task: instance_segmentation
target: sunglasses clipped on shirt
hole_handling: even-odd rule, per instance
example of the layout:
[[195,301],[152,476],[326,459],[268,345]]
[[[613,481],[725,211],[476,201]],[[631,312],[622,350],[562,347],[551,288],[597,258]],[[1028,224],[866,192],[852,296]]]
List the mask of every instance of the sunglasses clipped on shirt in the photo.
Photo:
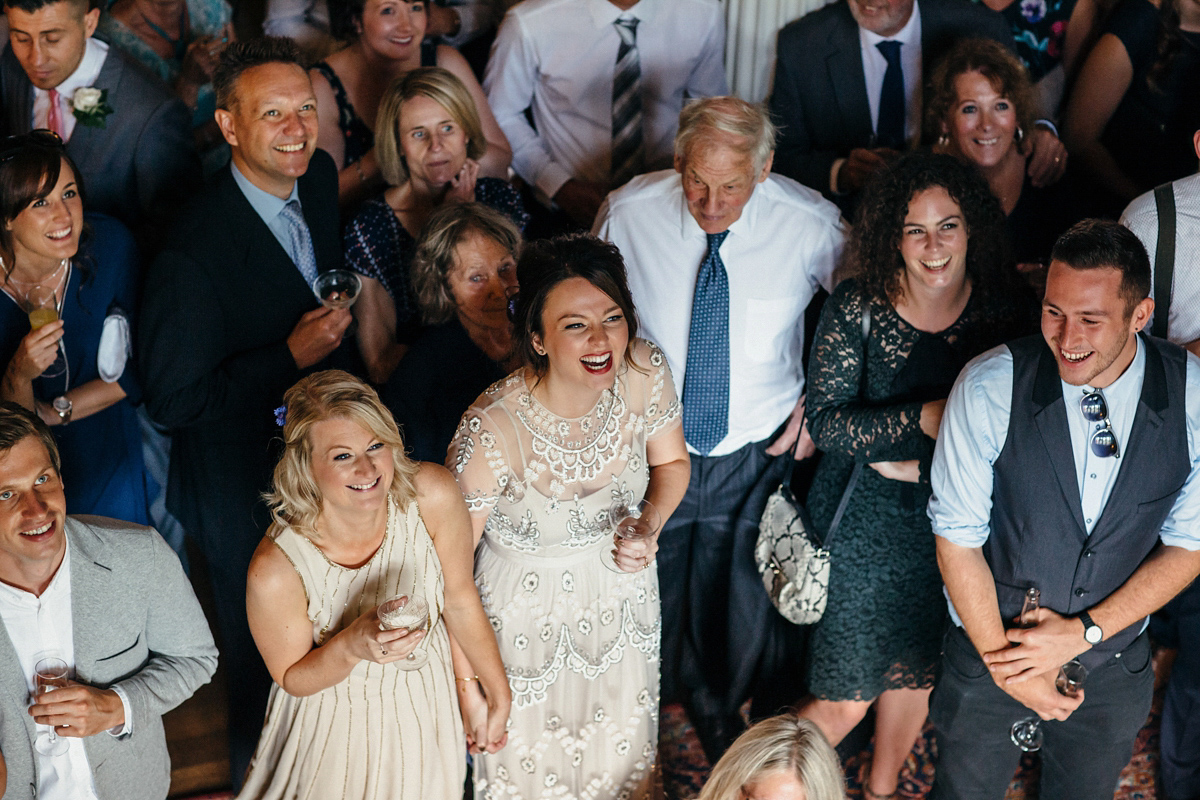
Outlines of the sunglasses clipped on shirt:
[[1080,400],[1080,409],[1087,422],[1098,423],[1104,422],[1103,426],[1094,431],[1090,440],[1090,447],[1093,454],[1100,458],[1115,457],[1119,456],[1119,445],[1108,414],[1107,404],[1102,393],[1098,390],[1086,393]]
[[4,163],[13,159],[29,146],[32,145],[63,150],[66,146],[58,134],[48,129],[36,129],[28,133],[10,136],[0,139],[0,163]]

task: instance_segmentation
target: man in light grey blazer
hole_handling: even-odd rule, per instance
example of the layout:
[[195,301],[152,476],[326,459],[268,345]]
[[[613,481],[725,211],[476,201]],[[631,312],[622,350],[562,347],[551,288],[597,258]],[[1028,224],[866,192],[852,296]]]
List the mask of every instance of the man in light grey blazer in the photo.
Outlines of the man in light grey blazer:
[[[13,403],[0,403],[0,631],[0,748],[7,763],[5,798],[163,800],[169,791],[170,767],[161,715],[185,700],[212,677],[218,654],[205,618],[175,555],[153,529],[99,517],[67,517],[57,449],[49,429],[36,415]],[[48,657],[60,658],[74,673],[69,686],[44,693],[29,707],[38,661]],[[51,724],[68,747],[55,754],[46,746]]]
[[[87,210],[114,215],[132,229],[142,245],[152,245],[152,234],[199,185],[200,169],[192,134],[190,112],[163,82],[123,52],[92,37],[100,14],[98,7],[88,11],[88,0],[3,0],[11,39],[0,60],[0,89],[7,135],[20,134],[35,128],[51,128],[67,142],[67,151],[82,173]],[[105,107],[97,107],[92,89],[105,91]]]

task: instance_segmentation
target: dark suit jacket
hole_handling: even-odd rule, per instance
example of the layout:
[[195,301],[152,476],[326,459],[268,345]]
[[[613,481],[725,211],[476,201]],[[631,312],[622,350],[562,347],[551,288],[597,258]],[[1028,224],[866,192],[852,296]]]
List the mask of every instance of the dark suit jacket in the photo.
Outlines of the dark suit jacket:
[[[147,276],[137,341],[145,401],[151,418],[169,430],[172,443],[167,505],[189,531],[200,538],[219,537],[233,547],[244,548],[242,570],[266,526],[265,515],[250,519],[260,493],[267,488],[274,460],[269,443],[278,432],[272,410],[282,404],[283,392],[302,376],[285,342],[302,314],[320,306],[311,288],[234,181],[228,166],[200,196],[185,209]],[[299,196],[320,271],[341,267],[342,255],[337,198],[337,170],[328,154],[318,150],[299,182]]]
[[[191,113],[161,80],[117,48],[110,46],[94,88],[108,89],[107,102],[114,109],[102,129],[76,124],[66,149],[82,175],[87,209],[119,218],[145,243],[148,232],[163,224],[199,186],[200,170],[191,127]],[[9,46],[0,58],[0,87],[7,135],[26,133],[32,128],[33,87]]]
[[[840,0],[808,14],[784,27],[779,35],[776,70],[769,105],[773,118],[781,127],[773,169],[829,196],[829,174],[835,160],[847,156],[852,148],[870,147],[873,131],[862,63],[859,30],[845,0]],[[992,38],[1012,48],[1011,31],[1000,14],[968,0],[919,0],[924,79],[937,58],[958,38],[973,36]]]

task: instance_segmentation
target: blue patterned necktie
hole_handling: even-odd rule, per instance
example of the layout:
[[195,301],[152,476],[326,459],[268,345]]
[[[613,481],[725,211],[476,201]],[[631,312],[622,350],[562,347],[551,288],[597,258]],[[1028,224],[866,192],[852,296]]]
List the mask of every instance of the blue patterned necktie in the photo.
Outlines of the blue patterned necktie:
[[643,122],[639,52],[636,43],[636,31],[639,21],[635,18],[621,18],[613,22],[621,40],[615,67],[612,98],[612,149],[611,166],[612,188],[619,187],[643,170],[644,163]]
[[728,418],[730,370],[729,335],[729,290],[728,277],[718,250],[729,233],[725,232],[707,235],[708,249],[698,273],[692,309],[683,392],[683,425],[686,441],[702,455],[707,455],[728,433]]
[[298,199],[294,199],[286,203],[280,214],[289,224],[289,230],[296,266],[311,288],[318,275],[315,254],[308,225],[304,219]]
[[901,41],[884,41],[875,45],[887,61],[880,97],[877,122],[877,142],[879,146],[895,149],[903,149],[905,142],[905,102],[903,68],[900,59]]

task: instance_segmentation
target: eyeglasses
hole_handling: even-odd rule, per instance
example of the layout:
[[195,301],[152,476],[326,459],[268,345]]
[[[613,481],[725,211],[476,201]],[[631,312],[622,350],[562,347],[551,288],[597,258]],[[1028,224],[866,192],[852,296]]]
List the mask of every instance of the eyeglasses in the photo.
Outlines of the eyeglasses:
[[1099,423],[1104,422],[1103,427],[1099,428],[1092,434],[1090,442],[1091,451],[1098,457],[1102,458],[1119,456],[1119,446],[1108,413],[1107,405],[1101,392],[1097,390],[1086,394],[1080,399],[1080,409],[1085,419],[1090,422]]
[[4,163],[18,156],[27,146],[32,145],[57,149],[65,149],[64,142],[58,134],[48,129],[36,129],[28,133],[4,137],[0,142],[0,163]]

